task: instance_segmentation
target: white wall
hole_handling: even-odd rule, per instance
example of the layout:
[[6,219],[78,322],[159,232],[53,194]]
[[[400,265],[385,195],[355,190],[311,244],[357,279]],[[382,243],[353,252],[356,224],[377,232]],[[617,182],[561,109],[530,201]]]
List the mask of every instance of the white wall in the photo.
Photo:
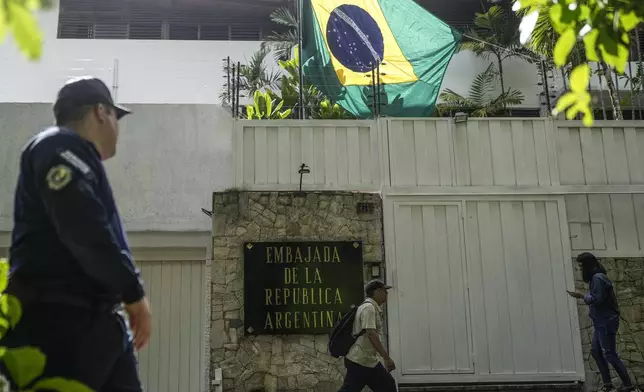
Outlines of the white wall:
[[[525,99],[523,103],[520,107],[533,108],[539,108],[539,94],[543,91],[542,87],[538,85],[540,78],[534,65],[530,65],[520,59],[512,58],[504,61],[504,78],[506,89],[511,88],[519,90],[523,93]],[[473,53],[468,51],[464,51],[456,54],[452,59],[443,82],[442,90],[449,88],[462,95],[467,96],[472,82],[477,75],[485,70],[493,59],[488,60],[478,57]],[[497,83],[497,90],[500,95],[500,84]]]
[[[19,54],[10,41],[0,46],[0,67],[3,71],[0,92],[0,102],[51,102],[59,86],[71,77],[91,74],[100,77],[109,85],[118,87],[117,100],[122,103],[165,103],[216,104],[225,76],[222,70],[222,60],[228,56],[234,61],[245,61],[260,47],[260,42],[235,41],[97,40],[57,39],[57,10],[41,13],[39,21],[45,37],[44,55],[38,63],[29,64]],[[505,85],[523,91],[525,98],[523,107],[539,108],[539,93],[543,92],[535,65],[526,64],[521,58],[511,58],[504,62]],[[443,88],[449,88],[461,94],[466,94],[475,76],[487,68],[491,60],[480,59],[470,52],[462,52],[455,55],[451,62],[443,83]],[[562,77],[558,74],[553,87],[558,90],[563,87]],[[598,79],[594,78],[592,86],[598,88]]]
[[[211,223],[207,216],[201,212],[201,208],[211,209],[212,192],[224,190],[232,185],[232,145],[231,132],[232,126],[228,113],[217,105],[130,105],[134,113],[122,120],[117,156],[106,162],[106,169],[127,231],[210,231]],[[0,235],[12,229],[13,195],[18,174],[19,155],[22,147],[32,135],[52,123],[51,105],[47,104],[0,104]]]
[[[44,54],[39,62],[31,64],[26,61],[9,41],[0,47],[0,67],[3,71],[0,92],[0,102],[52,102],[58,89],[65,81],[74,76],[93,75],[102,78],[111,88],[115,81],[118,88],[117,100],[122,103],[176,103],[209,104],[219,103],[218,94],[225,80],[221,61],[229,55],[233,61],[243,61],[259,48],[260,42],[224,41],[168,41],[99,40],[57,39],[57,11],[47,11],[40,15],[40,24],[45,36]],[[118,60],[118,79],[114,77],[115,60]]]
[[[218,95],[223,84],[222,60],[228,56],[235,61],[245,61],[259,48],[260,42],[230,41],[173,41],[97,40],[57,39],[57,10],[40,14],[40,24],[44,32],[45,40],[44,55],[38,63],[28,64],[10,42],[0,46],[0,67],[3,71],[2,89],[0,89],[0,102],[51,102],[59,86],[71,77],[91,74],[100,77],[109,85],[118,87],[118,101],[122,103],[179,103],[212,104],[219,103]],[[479,58],[468,52],[462,52],[453,58],[443,84],[443,88],[449,88],[465,95],[474,77],[485,69],[490,62]],[[509,59],[505,65],[506,85],[523,91],[526,98],[524,106],[537,107],[540,89],[534,66],[527,65],[520,60]],[[115,73],[115,60],[118,64]]]

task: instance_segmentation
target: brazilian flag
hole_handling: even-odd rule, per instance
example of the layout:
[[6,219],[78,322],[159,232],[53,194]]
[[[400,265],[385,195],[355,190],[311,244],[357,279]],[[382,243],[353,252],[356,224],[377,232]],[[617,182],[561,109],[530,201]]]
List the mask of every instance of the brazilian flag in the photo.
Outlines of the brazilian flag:
[[374,94],[372,70],[379,70],[380,114],[395,117],[426,117],[432,114],[447,67],[460,42],[461,34],[411,0],[303,0],[303,42],[302,51],[303,73],[306,80],[358,118],[372,117]]

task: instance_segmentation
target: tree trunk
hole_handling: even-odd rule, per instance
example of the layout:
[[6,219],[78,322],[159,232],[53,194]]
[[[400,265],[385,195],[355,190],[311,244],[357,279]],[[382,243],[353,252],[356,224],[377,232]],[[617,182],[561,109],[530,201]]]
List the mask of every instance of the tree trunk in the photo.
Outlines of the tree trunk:
[[611,71],[608,66],[604,61],[600,61],[599,63],[606,81],[610,96],[611,102],[613,109],[613,116],[614,120],[623,120],[623,115],[616,86],[611,76]]
[[[501,90],[503,96],[505,93],[504,75],[503,66],[503,61],[500,55],[498,54],[497,53],[498,69],[499,77],[501,85]],[[503,116],[507,114],[505,98],[503,101]]]
[[[640,30],[638,27],[635,31],[636,38],[637,52],[637,70],[643,70],[644,70],[644,66],[642,56],[640,34]],[[638,88],[636,89],[638,104],[639,115],[639,119],[642,119],[642,108],[641,104],[640,97],[642,90],[643,81],[640,79]],[[643,75],[642,71],[640,71],[638,75],[641,78]]]
[[[603,120],[607,120],[607,113],[605,104],[603,96],[603,72],[600,67],[599,63],[596,64],[597,68],[597,73],[599,81],[600,95],[600,101],[602,110]],[[589,82],[589,91],[591,91],[591,87]]]
[[505,94],[504,73],[503,66],[503,61],[500,55],[497,55],[498,66],[498,70],[501,86],[502,94]]
[[634,120],[636,119],[635,97],[634,83],[631,59],[629,57],[628,68],[630,81],[629,79],[630,94],[631,114],[631,119]]
[[563,85],[564,90],[567,91],[568,89],[567,77],[565,68],[561,68],[561,73]]

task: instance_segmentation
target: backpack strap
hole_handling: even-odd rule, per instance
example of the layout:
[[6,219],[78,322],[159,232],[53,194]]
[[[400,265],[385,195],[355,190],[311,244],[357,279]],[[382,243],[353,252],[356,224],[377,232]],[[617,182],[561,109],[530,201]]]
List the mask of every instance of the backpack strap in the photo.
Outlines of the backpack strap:
[[365,334],[366,333],[366,329],[362,329],[364,330],[361,330],[358,334],[354,336],[356,339]]
[[[352,333],[352,336],[356,339],[365,334],[366,333],[366,329],[362,329],[357,335],[353,335]],[[371,302],[367,300],[364,300],[356,309],[356,315],[357,317],[357,312],[358,308],[364,304],[369,303]]]

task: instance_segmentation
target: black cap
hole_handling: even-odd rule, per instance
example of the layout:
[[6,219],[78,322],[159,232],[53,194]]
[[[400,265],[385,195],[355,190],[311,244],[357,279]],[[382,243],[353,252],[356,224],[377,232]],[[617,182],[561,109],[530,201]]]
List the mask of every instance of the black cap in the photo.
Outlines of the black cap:
[[113,107],[116,112],[117,119],[120,119],[126,115],[132,113],[129,109],[115,104],[108,88],[103,81],[97,78],[91,77],[74,78],[68,82],[59,90],[53,110],[57,124],[71,111],[77,108],[90,105],[103,104]]
[[367,293],[372,292],[378,289],[383,289],[387,290],[393,288],[380,280],[376,280],[369,281],[365,286],[365,292]]

